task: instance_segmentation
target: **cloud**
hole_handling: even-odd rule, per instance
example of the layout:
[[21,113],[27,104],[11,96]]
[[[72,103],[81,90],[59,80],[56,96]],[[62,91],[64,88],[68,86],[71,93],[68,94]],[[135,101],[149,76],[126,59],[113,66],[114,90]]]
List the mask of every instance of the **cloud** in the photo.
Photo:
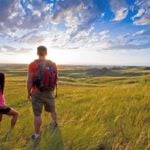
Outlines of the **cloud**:
[[132,17],[133,20],[142,16],[143,14],[144,16],[145,11],[146,10],[142,8],[140,9],[139,9],[136,15]]
[[15,0],[10,1],[12,0],[1,0],[0,10],[1,8],[0,21],[1,23],[6,21],[10,15],[10,11],[14,9],[15,2],[18,2]]
[[135,20],[134,23],[136,25],[146,25],[150,24],[150,14],[148,14],[144,16],[139,19]]
[[133,21],[134,24],[137,25],[149,25],[150,23],[150,10],[149,12],[150,1],[149,0],[147,1],[143,0],[139,1],[139,0],[135,2],[135,4],[134,9],[138,9],[137,13],[132,17]]
[[149,36],[150,31],[145,29],[146,30],[141,30],[131,33],[130,32],[122,34],[115,35],[115,37],[112,37],[113,33],[111,30],[102,30],[96,33],[95,32],[91,32],[95,29],[94,28],[92,25],[90,29],[89,27],[89,30],[85,31],[84,30],[78,33],[75,37],[71,39],[69,35],[64,31],[60,31],[54,28],[52,32],[46,32],[48,33],[44,35],[45,39],[44,43],[49,47],[59,49],[73,50],[72,49],[78,50],[82,49],[101,50],[115,50],[115,49],[119,50],[123,50],[127,49],[132,50],[138,49],[139,50],[144,49],[148,49],[149,47]]
[[146,44],[142,44],[138,45],[134,44],[120,45],[115,45],[111,47],[109,47],[106,49],[113,50],[140,50],[149,49],[150,48],[150,44],[148,43]]
[[132,34],[133,39],[141,39],[141,41],[145,41],[143,42],[149,41],[150,37],[150,30],[148,29],[146,30],[142,30],[136,31],[136,32]]
[[42,43],[44,41],[45,37],[42,35],[33,35],[29,37],[28,35],[27,38],[22,39],[22,41],[27,43],[30,44],[35,44]]
[[[55,1],[49,0],[1,0],[0,11],[1,9],[0,18],[0,40],[4,39],[5,43],[0,48],[0,52],[15,53],[24,53],[28,52],[32,49],[20,48],[16,48],[15,43],[16,45],[23,44],[27,47],[35,46],[40,43],[47,45],[52,48],[59,49],[74,49],[78,50],[83,49],[92,49],[107,50],[109,49],[114,50],[115,48],[118,50],[127,49],[145,49],[149,48],[148,40],[149,40],[150,31],[145,29],[141,28],[133,33],[124,29],[120,30],[121,27],[115,26],[117,24],[112,21],[121,21],[128,16],[129,9],[127,5],[125,0],[109,0],[110,7],[106,3],[109,1],[91,0],[59,0]],[[135,2],[135,6],[133,6],[133,12],[131,18],[134,24],[139,25],[145,25],[149,24],[150,18],[148,8],[149,2],[142,0],[141,2],[140,0]],[[114,33],[113,28],[117,27],[119,33]],[[101,22],[109,25],[101,27]],[[109,19],[108,15],[112,16]],[[12,44],[12,47],[7,45]],[[112,10],[107,11],[108,8]]]
[[19,37],[18,38],[20,37],[19,33],[22,33],[25,29],[26,31],[25,35],[30,37],[30,32],[34,31],[35,29],[40,30],[45,30],[47,27],[52,26],[56,26],[64,23],[67,33],[70,37],[71,38],[75,37],[80,31],[89,31],[92,25],[93,27],[94,22],[100,18],[102,18],[103,14],[102,9],[104,5],[104,2],[99,2],[99,0],[93,0],[95,1],[87,0],[76,0],[54,1],[32,0],[34,1],[28,0],[1,0],[1,4],[0,7],[1,11],[0,16],[0,33],[4,35],[5,37],[8,36],[13,36],[14,32],[19,34],[14,34]]
[[31,50],[31,48],[18,48],[10,46],[4,45],[5,46],[0,46],[0,53],[11,54],[16,54],[29,53]]
[[0,18],[0,32],[2,33],[6,33],[8,32],[17,30],[17,26],[19,25],[21,20],[21,16],[22,10],[20,4],[19,5],[18,0],[1,0],[0,11],[1,9]]
[[6,34],[10,32],[15,32],[18,30],[30,29],[31,30],[37,28],[45,27],[50,21],[50,20],[52,13],[52,5],[42,1],[43,0],[35,0],[31,1],[27,0],[26,1],[22,0],[1,0],[0,11],[1,9],[0,18],[0,28],[2,33],[3,31],[3,34]]
[[50,3],[43,2],[42,0],[35,0],[31,1],[22,1],[22,8],[24,9],[25,13],[25,15],[23,17],[23,25],[22,23],[21,27],[26,28],[31,28],[29,29],[35,28],[44,27],[48,24],[50,23],[50,19],[52,14],[52,8],[53,10],[52,6],[54,6]]
[[[120,51],[125,50],[139,50],[150,49],[150,45],[149,40],[150,36],[149,35],[150,31],[148,30],[141,30],[131,33],[132,32],[122,34],[114,35],[116,36],[112,37],[112,32],[109,30],[102,30],[104,31],[100,31],[97,35],[93,34],[92,37],[90,34],[90,38],[89,41],[85,41],[86,45],[85,49],[89,48],[94,50],[95,49],[99,51],[104,50],[116,50]],[[102,36],[99,36],[100,35]]]
[[16,51],[17,50],[13,47],[9,46],[1,46],[0,48],[0,52],[3,53],[8,53]]
[[119,21],[125,19],[127,17],[128,13],[128,9],[126,4],[124,0],[110,0],[110,4],[113,14],[114,12],[115,18],[112,20],[117,21]]
[[138,30],[140,31],[135,31],[137,32],[130,34],[132,33],[128,33],[126,34],[120,35],[113,39],[112,37],[105,42],[107,42],[106,47],[103,48],[106,50],[139,50],[150,49],[149,36],[148,38],[149,34],[150,31],[148,30]]
[[[34,1],[26,0],[1,0],[2,2],[0,6],[2,11],[0,15],[0,28],[3,30],[0,30],[1,36],[10,41],[15,43],[20,42],[18,43],[23,43],[35,45],[39,43],[48,43],[52,47],[73,49],[77,49],[77,47],[85,45],[85,43],[94,29],[94,22],[103,16],[102,9],[104,5],[104,1],[103,4],[97,0],[92,1],[90,0],[75,0],[77,1],[72,0],[58,1],[54,4],[49,1],[48,2],[41,0],[32,0]],[[59,31],[59,28],[55,33],[52,31],[53,27],[64,23],[65,27],[63,32]],[[4,48],[3,46],[3,50],[10,52],[10,50],[17,51],[12,48]],[[2,14],[7,17],[3,18],[2,19]],[[104,38],[104,35],[101,35],[101,38]],[[42,32],[46,29],[46,33]]]
[[33,44],[34,45],[35,44],[42,43],[45,39],[47,35],[46,33],[45,35],[45,32],[34,30],[32,31],[27,33],[20,37],[16,39],[17,42],[28,43],[29,44]]
[[61,1],[57,3],[57,8],[56,12],[52,18],[52,19],[55,23],[59,23],[63,21],[64,21],[66,27],[70,29],[70,33],[71,37],[73,37],[81,31],[83,30],[85,31],[89,29],[94,23],[97,19],[101,17],[102,13],[101,6],[102,5],[104,4],[98,2],[98,0],[93,1],[87,0],[75,0],[77,1],[71,0],[67,0],[69,1]]
[[142,34],[146,31],[142,30],[140,30],[132,34],[132,36],[144,35]]

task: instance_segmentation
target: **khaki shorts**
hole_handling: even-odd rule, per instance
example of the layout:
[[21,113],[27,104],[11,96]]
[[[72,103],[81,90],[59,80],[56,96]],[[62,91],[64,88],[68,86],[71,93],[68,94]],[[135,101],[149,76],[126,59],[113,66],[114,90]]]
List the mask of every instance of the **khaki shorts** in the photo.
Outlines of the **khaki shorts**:
[[55,107],[54,96],[53,91],[48,91],[42,92],[38,91],[34,91],[31,96],[32,98],[32,105],[33,111],[35,116],[40,116],[42,112],[43,106],[44,106],[45,111],[50,112],[55,112]]

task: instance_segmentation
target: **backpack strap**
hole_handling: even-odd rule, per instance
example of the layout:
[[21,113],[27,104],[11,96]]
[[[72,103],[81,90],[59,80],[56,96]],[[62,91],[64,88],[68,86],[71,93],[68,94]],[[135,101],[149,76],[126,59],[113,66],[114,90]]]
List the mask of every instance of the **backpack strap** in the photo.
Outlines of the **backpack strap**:
[[[43,79],[43,71],[46,65],[46,62],[44,61],[40,61],[38,65],[38,70],[37,75],[38,73],[38,80],[39,78],[42,82]],[[43,85],[41,81],[41,86],[43,86]]]
[[[46,60],[46,64],[49,64],[47,65],[52,66],[57,76],[58,73],[56,63],[54,63],[54,62],[50,60]],[[56,78],[57,78],[57,77],[56,76]]]

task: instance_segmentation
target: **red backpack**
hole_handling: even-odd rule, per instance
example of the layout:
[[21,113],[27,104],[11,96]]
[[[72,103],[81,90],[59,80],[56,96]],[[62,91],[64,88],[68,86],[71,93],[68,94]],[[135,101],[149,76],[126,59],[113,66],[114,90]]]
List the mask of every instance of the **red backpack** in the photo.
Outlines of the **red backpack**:
[[57,67],[55,63],[49,60],[35,60],[38,64],[38,69],[33,81],[33,85],[34,85],[41,91],[47,91],[54,90],[57,85]]

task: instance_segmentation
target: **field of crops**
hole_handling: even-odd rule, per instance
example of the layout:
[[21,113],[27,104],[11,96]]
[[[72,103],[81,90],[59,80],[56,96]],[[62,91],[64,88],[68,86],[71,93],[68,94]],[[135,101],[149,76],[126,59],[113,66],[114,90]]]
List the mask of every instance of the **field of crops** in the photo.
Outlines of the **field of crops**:
[[27,99],[26,85],[27,65],[0,65],[0,71],[5,72],[6,74],[6,83],[5,94],[8,104],[16,109],[19,113],[19,119],[13,131],[9,132],[10,118],[5,115],[0,125],[0,150],[150,150],[150,74],[150,68],[146,67],[103,67],[97,66],[93,67],[89,66],[59,66],[58,96],[56,99],[56,110],[57,108],[59,127],[56,129],[51,129],[49,125],[51,121],[50,115],[43,111],[42,117],[43,119],[41,137],[40,141],[34,141],[30,138],[34,131],[33,124],[33,116],[31,104]]

